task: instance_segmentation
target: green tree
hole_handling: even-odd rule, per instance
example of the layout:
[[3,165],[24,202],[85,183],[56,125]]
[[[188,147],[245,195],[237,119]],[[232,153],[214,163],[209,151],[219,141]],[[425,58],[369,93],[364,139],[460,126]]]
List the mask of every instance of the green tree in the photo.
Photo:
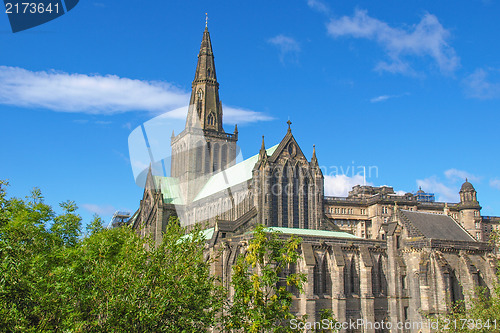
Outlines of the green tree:
[[286,240],[282,239],[278,233],[267,231],[262,225],[258,225],[253,232],[253,237],[249,242],[246,254],[238,257],[236,265],[233,266],[232,283],[234,290],[234,296],[225,321],[226,329],[236,332],[287,332],[292,331],[287,322],[297,317],[291,312],[292,294],[286,286],[296,287],[301,293],[306,279],[305,274],[294,273],[282,278],[282,272],[290,265],[296,264],[299,257],[298,249],[301,239],[293,236]]
[[190,237],[185,237],[185,231],[174,218],[169,223],[161,244],[155,248],[151,239],[139,237],[131,228],[104,229],[100,218],[96,215],[88,227],[86,235],[81,234],[81,218],[76,214],[77,206],[69,201],[61,204],[63,214],[56,214],[51,207],[45,204],[41,193],[37,188],[25,200],[14,198],[8,200],[5,189],[7,182],[0,183],[0,332],[50,332],[55,331],[94,332],[202,332],[215,325],[225,296],[224,292],[209,273],[210,262],[204,259],[205,240],[199,226],[192,231]]

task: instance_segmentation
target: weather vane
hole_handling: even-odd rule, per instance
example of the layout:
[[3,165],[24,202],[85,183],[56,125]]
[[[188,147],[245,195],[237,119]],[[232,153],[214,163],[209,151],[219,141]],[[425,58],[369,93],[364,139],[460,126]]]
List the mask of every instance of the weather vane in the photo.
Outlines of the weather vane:
[[205,21],[206,25],[206,29],[208,25],[208,13],[204,13],[206,14],[206,19]]

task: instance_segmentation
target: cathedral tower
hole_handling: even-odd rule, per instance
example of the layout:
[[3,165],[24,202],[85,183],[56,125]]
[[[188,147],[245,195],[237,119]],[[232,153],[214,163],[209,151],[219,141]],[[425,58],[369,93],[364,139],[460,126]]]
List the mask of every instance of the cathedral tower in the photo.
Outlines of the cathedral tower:
[[223,115],[222,104],[219,98],[219,85],[216,75],[214,57],[209,31],[207,27],[205,27],[199,52],[195,75],[192,85],[192,90],[185,128],[177,137],[173,134],[171,139],[172,155],[171,176],[179,179],[184,197],[188,204],[201,189],[211,174],[233,165],[237,154],[237,148],[236,144],[238,137],[237,126],[233,133],[226,133],[223,128]]

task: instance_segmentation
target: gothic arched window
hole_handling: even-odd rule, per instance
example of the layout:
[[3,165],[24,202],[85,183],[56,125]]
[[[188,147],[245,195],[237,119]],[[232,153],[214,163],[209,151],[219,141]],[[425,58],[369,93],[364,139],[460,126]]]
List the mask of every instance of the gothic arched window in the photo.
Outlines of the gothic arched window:
[[205,153],[204,160],[205,166],[204,164],[205,173],[208,173],[212,171],[211,169],[210,171],[210,142],[207,142],[207,144],[205,148]]
[[284,227],[288,227],[288,221],[289,217],[288,210],[288,197],[289,185],[290,167],[288,163],[286,163],[283,169],[282,175],[281,188],[282,193],[281,198],[281,206],[282,226]]
[[226,168],[227,162],[228,148],[227,144],[223,144],[221,150],[221,169],[222,169]]
[[304,203],[303,210],[303,217],[304,219],[303,224],[303,228],[308,230],[309,226],[309,182],[307,177],[304,177],[303,182],[303,189],[302,187],[303,195],[303,205]]
[[272,171],[271,186],[271,225],[274,226],[282,226],[281,223],[278,223],[279,199],[280,194],[281,196],[281,189],[279,181],[281,173],[279,169],[280,168],[275,168],[273,172]]
[[331,286],[332,284],[330,272],[328,265],[327,259],[327,255],[325,254],[323,258],[322,266],[321,270],[322,280],[322,293],[325,294],[330,295],[331,293]]
[[354,294],[358,295],[359,293],[359,277],[357,263],[354,255],[351,260],[350,275],[350,294]]
[[218,144],[216,142],[213,147],[213,171],[215,171],[219,170],[220,166],[219,161],[219,156],[220,148]]
[[202,99],[203,93],[202,89],[199,89],[197,93],[198,99]]
[[298,228],[300,227],[299,222],[299,196],[300,192],[299,189],[299,173],[298,171],[299,167],[297,164],[294,168],[293,175],[293,184],[292,195],[293,203],[292,207],[293,211],[292,215],[293,223],[293,228]]
[[196,161],[194,162],[196,163],[195,167],[196,173],[200,174],[202,172],[203,160],[203,155],[202,157],[203,151],[203,146],[201,141],[198,141],[196,145],[195,152]]
[[463,302],[464,298],[462,285],[460,283],[453,269],[449,274],[450,296],[451,303],[459,307],[463,306]]
[[212,112],[208,115],[207,120],[208,125],[212,125],[211,126],[215,125],[215,117],[213,113]]

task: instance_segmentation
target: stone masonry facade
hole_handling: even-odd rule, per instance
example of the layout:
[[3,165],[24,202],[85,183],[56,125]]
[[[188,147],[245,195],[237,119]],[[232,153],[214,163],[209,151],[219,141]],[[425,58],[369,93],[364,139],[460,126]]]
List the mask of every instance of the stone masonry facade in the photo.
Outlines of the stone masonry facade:
[[[211,269],[231,292],[231,272],[238,255],[245,253],[254,225],[261,224],[281,231],[280,237],[298,236],[302,238],[299,261],[282,274],[301,272],[307,274],[307,283],[302,294],[293,289],[295,313],[308,315],[311,322],[318,320],[321,309],[330,309],[339,322],[363,319],[368,325],[342,330],[348,332],[431,332],[425,324],[427,318],[446,313],[459,301],[477,297],[478,287],[491,294],[496,280],[496,251],[487,243],[490,233],[498,227],[500,217],[481,217],[477,193],[472,184],[466,180],[462,186],[459,203],[425,202],[418,200],[418,193],[396,194],[391,187],[355,186],[346,198],[324,196],[324,178],[314,149],[310,160],[305,156],[293,134],[290,121],[283,138],[278,145],[266,148],[264,137],[258,155],[236,164],[238,132],[226,133],[222,125],[223,113],[209,31],[204,30],[185,128],[180,134],[172,133],[171,145],[172,153],[171,177],[158,176],[149,171],[139,208],[128,223],[142,236],[149,235],[159,243],[170,216],[179,216],[182,224],[189,228],[195,223],[204,223],[207,228],[206,254],[218,259],[212,263]],[[392,324],[391,331],[372,324],[383,322]],[[415,327],[399,329],[397,323],[414,323]]]

